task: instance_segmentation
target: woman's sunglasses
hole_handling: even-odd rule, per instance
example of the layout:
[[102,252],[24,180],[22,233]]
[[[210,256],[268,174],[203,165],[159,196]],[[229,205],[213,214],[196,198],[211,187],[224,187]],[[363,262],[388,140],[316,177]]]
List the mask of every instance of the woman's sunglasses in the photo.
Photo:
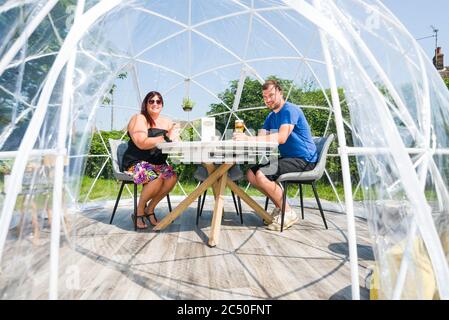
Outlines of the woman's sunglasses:
[[163,103],[162,102],[161,100],[157,100],[151,99],[153,100],[149,100],[148,103],[149,104],[151,105],[155,103],[159,105]]

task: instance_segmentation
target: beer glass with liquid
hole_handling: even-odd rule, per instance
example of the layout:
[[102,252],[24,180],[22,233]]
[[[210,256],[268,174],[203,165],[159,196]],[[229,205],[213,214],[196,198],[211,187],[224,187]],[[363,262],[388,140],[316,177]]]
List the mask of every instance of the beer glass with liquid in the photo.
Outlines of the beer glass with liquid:
[[244,131],[244,121],[242,120],[235,120],[235,132],[243,133]]

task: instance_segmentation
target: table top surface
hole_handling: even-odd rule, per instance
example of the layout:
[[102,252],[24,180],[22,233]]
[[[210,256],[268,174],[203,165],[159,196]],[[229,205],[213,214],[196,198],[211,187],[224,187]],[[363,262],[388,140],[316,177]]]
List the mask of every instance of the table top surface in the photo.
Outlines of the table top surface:
[[277,152],[278,142],[252,141],[220,140],[222,141],[192,141],[164,142],[156,145],[164,154],[168,154],[173,158],[177,158],[180,162],[187,163],[257,163],[257,157],[270,155]]
[[213,148],[218,147],[220,148],[233,147],[240,148],[238,147],[247,148],[273,148],[273,149],[278,147],[278,142],[253,141],[246,141],[224,140],[219,141],[185,141],[169,142],[165,142],[157,144],[157,147],[162,150],[167,149],[191,147],[197,148]]

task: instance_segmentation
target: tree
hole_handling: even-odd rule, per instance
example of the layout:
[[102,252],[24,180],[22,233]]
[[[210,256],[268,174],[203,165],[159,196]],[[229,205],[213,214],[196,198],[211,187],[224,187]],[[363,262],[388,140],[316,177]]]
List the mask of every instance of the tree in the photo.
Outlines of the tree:
[[[270,111],[265,107],[262,95],[262,86],[257,80],[246,78],[239,105],[238,116],[244,120],[247,127],[256,130],[262,128],[264,120]],[[292,80],[280,79],[271,75],[270,79],[274,79],[278,81],[284,92],[284,97],[288,96],[288,100],[293,103],[302,106],[312,106],[329,107],[327,100],[322,90],[316,87],[312,81],[306,81],[299,89]],[[326,111],[312,108],[302,108],[311,126],[312,134],[317,136],[323,135],[327,124],[328,114]],[[233,105],[238,83],[238,79],[230,82],[230,87],[218,95],[221,100],[229,106]],[[216,116],[216,123],[217,129],[223,132],[230,114]],[[224,104],[211,104],[210,108],[209,115],[229,111]],[[344,94],[342,89],[339,89],[343,112],[346,119],[349,119],[349,112],[346,104],[344,101]],[[249,112],[243,110],[256,107],[263,107],[263,108]],[[330,90],[326,90],[327,97],[330,97]]]
[[[262,96],[262,86],[258,80],[247,78],[244,85],[239,106],[238,116],[243,119],[247,127],[256,131],[262,128],[265,119],[270,111],[266,107],[259,109],[246,112],[244,110],[250,108],[265,106]],[[278,78],[272,75],[269,79],[276,79],[283,89],[284,97],[288,97],[288,101],[300,106],[316,106],[329,108],[328,100],[322,90],[316,86],[313,81],[306,81],[299,87],[291,80]],[[302,108],[302,109],[310,125],[313,136],[323,136],[325,132],[328,121],[329,113],[323,109],[309,108]],[[238,80],[230,81],[230,87],[217,96],[229,107],[233,105],[238,85]],[[331,157],[328,161],[327,167],[332,179],[338,182],[341,178],[341,165],[338,157]],[[350,124],[350,115],[348,107],[345,101],[344,89],[338,88],[343,116]],[[224,132],[230,113],[222,115],[216,116],[216,127],[220,132]],[[229,111],[227,107],[223,104],[211,104],[208,115]],[[358,182],[358,172],[355,158],[350,158],[351,174],[355,181]],[[327,133],[336,133],[336,128],[335,123],[332,116]],[[348,145],[353,145],[351,131],[347,128],[345,128]],[[337,153],[338,144],[335,140],[330,149],[330,153]],[[327,97],[331,96],[330,89],[325,90]],[[233,128],[232,124],[229,128]]]
[[[111,131],[114,130],[113,124],[114,120],[114,94],[117,87],[116,84],[113,84],[109,90],[107,94],[103,99],[103,104],[107,105],[111,105]],[[122,72],[117,75],[117,79],[123,79],[127,78],[127,72]]]
[[[106,146],[110,151],[109,139],[120,139],[124,133],[121,131],[101,131],[93,134],[89,152],[93,157],[88,157],[86,162],[85,175],[90,177],[94,179],[99,172],[106,158],[102,156],[109,154],[103,143],[105,140]],[[112,166],[112,162],[108,161],[100,176],[101,178],[110,179],[114,178]],[[129,140],[128,136],[124,136],[122,140]]]

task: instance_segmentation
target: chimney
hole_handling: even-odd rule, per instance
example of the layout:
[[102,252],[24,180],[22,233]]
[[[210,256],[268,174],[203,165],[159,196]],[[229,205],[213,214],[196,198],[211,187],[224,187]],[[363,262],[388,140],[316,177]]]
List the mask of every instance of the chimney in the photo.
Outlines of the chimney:
[[443,70],[444,68],[444,54],[442,53],[442,49],[441,47],[437,47],[436,49],[435,56],[433,59],[433,63],[437,70]]

